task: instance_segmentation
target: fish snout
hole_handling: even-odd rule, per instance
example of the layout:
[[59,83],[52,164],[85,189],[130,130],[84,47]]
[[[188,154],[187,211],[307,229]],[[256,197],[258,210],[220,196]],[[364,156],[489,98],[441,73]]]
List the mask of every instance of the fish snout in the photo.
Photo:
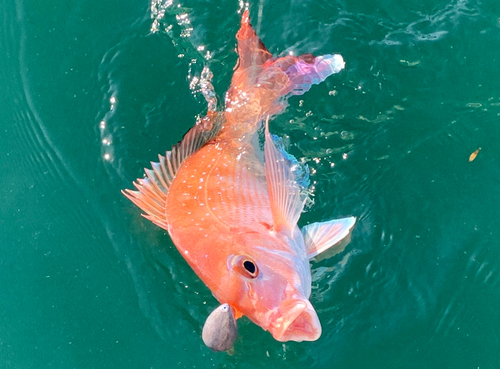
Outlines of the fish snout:
[[292,299],[283,301],[278,308],[278,313],[268,329],[275,339],[282,342],[289,341],[294,341],[298,342],[307,341],[315,341],[320,337],[322,329],[316,312],[309,300],[305,299]]

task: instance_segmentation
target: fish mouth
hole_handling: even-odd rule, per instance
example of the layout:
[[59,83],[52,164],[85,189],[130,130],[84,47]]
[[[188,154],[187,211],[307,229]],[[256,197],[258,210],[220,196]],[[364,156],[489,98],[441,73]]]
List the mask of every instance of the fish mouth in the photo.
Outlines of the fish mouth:
[[315,341],[320,337],[322,329],[316,312],[310,302],[306,299],[295,299],[293,300],[287,300],[281,303],[278,312],[277,316],[270,325],[268,329],[275,339],[282,342],[289,341],[294,341],[298,342],[307,341]]

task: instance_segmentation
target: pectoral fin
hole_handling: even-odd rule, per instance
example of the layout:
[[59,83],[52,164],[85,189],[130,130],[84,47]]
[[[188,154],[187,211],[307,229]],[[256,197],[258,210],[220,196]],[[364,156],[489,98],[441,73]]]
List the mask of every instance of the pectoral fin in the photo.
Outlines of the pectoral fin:
[[300,177],[307,177],[307,172],[304,176],[301,166],[294,157],[286,153],[282,147],[277,147],[275,142],[269,131],[269,122],[267,118],[265,126],[265,142],[264,146],[265,164],[265,172],[274,224],[276,230],[285,228],[292,229],[296,225],[304,206],[304,202],[307,195],[304,194],[304,186],[299,182],[308,180]]
[[356,218],[352,217],[337,219],[325,222],[312,223],[306,226],[301,229],[304,239],[309,260],[327,250],[329,250],[330,257],[344,250],[346,244],[341,242],[345,237],[349,235],[352,228],[355,223]]

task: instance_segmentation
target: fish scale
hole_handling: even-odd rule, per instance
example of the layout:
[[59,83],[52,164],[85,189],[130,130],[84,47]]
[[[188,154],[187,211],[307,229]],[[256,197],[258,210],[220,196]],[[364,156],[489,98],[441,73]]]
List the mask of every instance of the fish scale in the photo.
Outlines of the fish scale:
[[[231,147],[222,147],[214,145],[207,145],[188,158],[177,174],[168,194],[166,202],[167,219],[171,219],[169,223],[173,233],[184,224],[192,224],[192,219],[197,218],[199,223],[220,223],[221,228],[232,229],[237,225],[254,223],[256,219],[261,219],[265,222],[272,223],[267,189],[264,184],[256,178],[247,170],[243,159],[237,160],[234,154],[230,152]],[[180,208],[184,209],[182,213],[177,212]]]

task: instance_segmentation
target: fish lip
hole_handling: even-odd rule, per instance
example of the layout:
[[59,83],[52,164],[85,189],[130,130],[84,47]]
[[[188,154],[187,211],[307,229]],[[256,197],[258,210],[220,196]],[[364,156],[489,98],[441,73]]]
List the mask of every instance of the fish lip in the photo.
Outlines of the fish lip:
[[321,326],[319,319],[315,310],[311,304],[307,299],[295,299],[293,300],[287,300],[281,303],[277,313],[277,317],[273,320],[268,329],[275,339],[280,342],[293,341],[299,342],[306,341],[316,341],[321,335]]

